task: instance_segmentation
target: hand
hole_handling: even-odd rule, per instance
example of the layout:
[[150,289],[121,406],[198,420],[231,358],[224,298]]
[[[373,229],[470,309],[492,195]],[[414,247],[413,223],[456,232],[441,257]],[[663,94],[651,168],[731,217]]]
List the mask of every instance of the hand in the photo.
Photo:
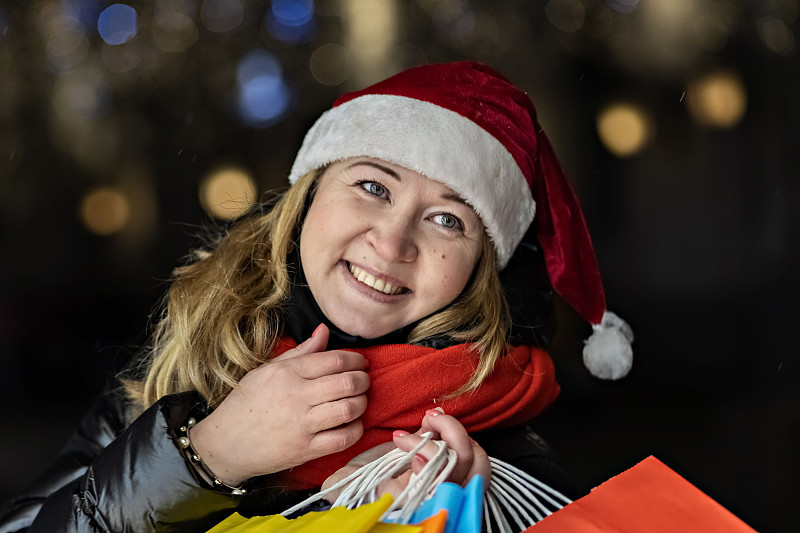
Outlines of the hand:
[[[457,455],[456,465],[447,480],[463,486],[467,485],[474,475],[479,474],[484,477],[484,490],[488,487],[491,471],[488,455],[467,433],[462,424],[456,418],[444,414],[442,409],[428,411],[422,422],[422,427],[414,435],[403,431],[395,431],[393,441],[379,445],[358,455],[326,480],[322,486],[322,490],[327,489],[354,472],[359,468],[396,448],[409,452],[424,439],[420,435],[432,431],[434,440],[443,440]],[[382,494],[388,492],[396,498],[408,484],[412,472],[419,473],[425,465],[437,453],[438,447],[430,441],[412,460],[410,468],[391,479],[385,481],[378,486],[377,493]],[[337,489],[324,497],[332,503],[342,491]]]
[[327,327],[321,326],[305,342],[247,373],[221,404],[210,415],[191,430],[191,440],[203,461],[225,484],[236,485],[251,477],[281,471],[320,457],[346,449],[361,437],[363,430],[360,418],[367,406],[366,392],[369,386],[366,361],[361,354],[339,350],[325,351],[329,336]]
[[[440,409],[430,409],[423,419],[421,429],[412,435],[401,431],[395,432],[393,439],[395,446],[404,451],[409,452],[424,439],[420,435],[429,431],[433,433],[433,440],[443,440],[448,447],[456,452],[457,460],[454,468],[447,480],[465,487],[475,474],[480,474],[484,479],[484,486],[487,487],[491,474],[491,467],[488,455],[478,443],[471,439],[463,425],[455,418],[446,414]],[[438,449],[434,443],[429,442],[417,454],[412,460],[411,469],[414,473],[419,473],[428,461],[433,458]]]

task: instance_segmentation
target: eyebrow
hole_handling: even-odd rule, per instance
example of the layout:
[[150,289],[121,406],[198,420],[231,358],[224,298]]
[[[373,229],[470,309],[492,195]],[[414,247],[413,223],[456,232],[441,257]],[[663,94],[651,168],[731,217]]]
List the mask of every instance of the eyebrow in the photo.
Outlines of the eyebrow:
[[[392,177],[398,181],[402,181],[399,175],[392,169],[381,164],[370,161],[358,161],[351,164],[348,168],[352,168],[358,166],[369,166],[380,170]],[[442,199],[450,200],[464,205],[474,210],[474,208],[465,200],[457,194],[451,193],[446,193],[441,195]]]
[[348,168],[352,168],[358,166],[368,166],[373,167],[382,171],[392,177],[398,181],[402,181],[399,175],[392,169],[380,164],[374,162],[368,161],[357,161],[349,166]]
[[474,210],[474,208],[465,200],[460,196],[456,194],[446,193],[442,195],[441,194],[441,198],[457,202],[462,204]]

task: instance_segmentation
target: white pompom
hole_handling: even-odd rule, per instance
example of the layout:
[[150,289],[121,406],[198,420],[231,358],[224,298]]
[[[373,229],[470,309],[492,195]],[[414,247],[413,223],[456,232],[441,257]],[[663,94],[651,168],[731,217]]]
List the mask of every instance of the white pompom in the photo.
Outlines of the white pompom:
[[633,339],[633,332],[629,325],[623,320],[613,313],[606,311],[603,316],[601,324],[593,326],[594,332],[585,342],[583,353],[584,364],[593,376],[601,379],[616,380],[626,376],[632,367],[633,357],[632,345]]

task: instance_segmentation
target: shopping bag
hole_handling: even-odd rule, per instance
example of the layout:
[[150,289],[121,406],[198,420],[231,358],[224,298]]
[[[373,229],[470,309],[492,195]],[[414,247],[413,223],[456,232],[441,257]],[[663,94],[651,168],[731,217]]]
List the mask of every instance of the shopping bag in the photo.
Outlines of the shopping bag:
[[344,507],[336,507],[323,511],[311,512],[294,519],[288,519],[280,515],[260,516],[246,518],[236,512],[207,532],[209,533],[328,533],[332,532],[345,533],[423,533],[423,527],[405,525],[380,523],[379,519],[392,503],[394,498],[387,493],[375,502],[363,505],[351,510]]
[[[465,488],[446,481],[455,465],[456,454],[441,441],[433,441],[439,450],[418,473],[412,475],[407,485],[395,501],[390,494],[377,495],[383,482],[409,466],[413,457],[433,436],[427,432],[419,445],[409,452],[393,450],[359,469],[332,486],[313,495],[278,515],[246,518],[234,513],[207,533],[318,533],[330,531],[351,533],[479,533],[484,523],[491,529],[493,523],[499,532],[520,531],[571,502],[564,495],[526,473],[495,458],[489,458],[493,474],[485,492],[483,476],[475,475]],[[336,490],[341,491],[329,510],[310,512],[293,520],[285,519]]]
[[479,475],[475,475],[465,489],[455,483],[445,482],[440,484],[432,497],[424,502],[412,516],[410,523],[416,524],[443,511],[447,511],[447,519],[443,533],[479,533],[482,522],[483,478]]
[[562,533],[566,531],[579,531],[583,533],[638,533],[644,531],[651,533],[663,533],[679,531],[683,533],[707,533],[713,531],[724,531],[728,533],[754,533],[753,529],[657,459],[651,456],[630,469],[600,485],[585,496],[568,505],[527,529],[525,533]]
[[[445,481],[454,467],[456,459],[455,452],[447,447],[443,441],[433,441],[439,450],[417,474],[412,475],[407,486],[383,515],[381,522],[402,524],[417,524],[431,528],[431,523],[423,521],[440,511],[446,511],[444,532],[479,532],[483,523],[500,532],[521,531],[572,501],[562,494],[514,466],[490,457],[492,472],[489,485],[484,494],[482,477],[475,476],[465,489]],[[432,437],[428,432],[416,448],[406,453],[396,449],[360,468],[339,482],[284,511],[282,516],[289,516],[337,490],[341,490],[332,507],[355,508],[378,499],[378,490],[382,483],[408,467],[413,457]]]

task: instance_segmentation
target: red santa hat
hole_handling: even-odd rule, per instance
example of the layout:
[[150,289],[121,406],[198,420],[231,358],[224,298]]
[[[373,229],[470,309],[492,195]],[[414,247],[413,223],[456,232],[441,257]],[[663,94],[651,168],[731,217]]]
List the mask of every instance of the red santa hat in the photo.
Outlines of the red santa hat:
[[584,349],[584,363],[593,375],[605,379],[617,379],[627,374],[632,364],[632,330],[623,320],[606,310],[605,294],[591,241],[580,206],[538,121],[535,109],[527,95],[491,68],[473,61],[421,66],[410,69],[362,90],[341,96],[309,129],[291,170],[290,181],[332,162],[358,156],[373,157],[406,167],[447,185],[467,201],[481,218],[495,246],[499,269],[504,268],[533,221],[544,256],[553,289],[595,328]]

